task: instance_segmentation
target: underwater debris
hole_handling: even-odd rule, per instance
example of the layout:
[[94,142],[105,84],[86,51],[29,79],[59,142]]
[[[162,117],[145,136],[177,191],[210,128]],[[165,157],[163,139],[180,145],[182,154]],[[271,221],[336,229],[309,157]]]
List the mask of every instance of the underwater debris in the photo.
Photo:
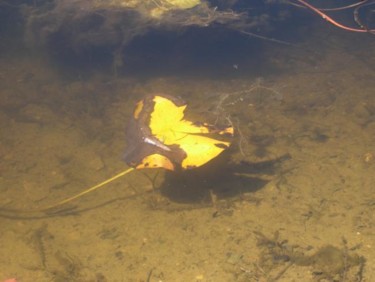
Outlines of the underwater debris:
[[254,232],[257,237],[258,242],[257,244],[261,251],[261,253],[258,265],[262,271],[268,278],[273,277],[270,281],[275,281],[282,277],[292,265],[299,267],[310,267],[314,279],[318,281],[362,281],[362,275],[365,264],[365,258],[352,252],[359,248],[359,245],[349,249],[344,238],[342,248],[330,245],[326,245],[321,247],[311,255],[304,254],[313,247],[303,250],[300,246],[291,244],[286,240],[281,240],[277,231],[272,238],[268,238],[259,232]]
[[153,28],[160,28],[177,29],[188,26],[207,26],[215,22],[223,24],[241,20],[243,15],[229,10],[221,11],[215,7],[211,7],[207,1],[201,0],[133,0],[123,1],[115,0],[109,1],[95,0],[61,0],[57,1],[38,1],[38,6],[25,8],[26,25],[25,40],[31,45],[47,45],[57,38],[61,38],[66,46],[77,52],[83,51],[89,46],[117,46],[120,50],[136,36],[142,35]]

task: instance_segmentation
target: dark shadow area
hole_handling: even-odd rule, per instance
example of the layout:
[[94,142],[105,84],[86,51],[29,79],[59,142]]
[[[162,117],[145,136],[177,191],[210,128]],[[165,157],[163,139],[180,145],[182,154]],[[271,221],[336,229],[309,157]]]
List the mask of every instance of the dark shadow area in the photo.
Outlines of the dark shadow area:
[[114,77],[123,76],[131,76],[146,79],[154,77],[174,76],[203,77],[208,78],[212,77],[229,79],[244,76],[258,76],[267,71],[264,69],[263,46],[265,42],[259,39],[250,37],[233,30],[229,30],[224,27],[206,28],[199,28],[193,27],[180,32],[153,30],[142,36],[137,37],[119,53],[115,44],[106,46],[85,46],[85,50],[77,53],[69,44],[65,34],[58,32],[50,36],[47,53],[63,73],[73,77],[79,76],[84,77],[98,70],[106,72]]
[[266,43],[277,48],[282,48],[284,44],[275,42],[278,40],[293,44],[301,41],[308,36],[308,30],[316,18],[302,10],[280,1],[220,1],[212,0],[191,9],[173,9],[158,17],[150,17],[157,1],[141,1],[132,8],[112,6],[104,1],[99,3],[84,1],[19,0],[15,1],[0,1],[0,36],[2,45],[5,37],[17,35],[20,42],[29,49],[51,59],[52,63],[69,76],[83,78],[96,71],[100,71],[116,75],[136,76],[142,78],[173,75],[227,78],[256,75],[261,76],[270,72],[264,52]]
[[127,75],[134,75],[143,77],[162,76],[168,76],[177,74],[194,77],[223,77],[228,78],[251,74],[255,75],[258,74],[262,64],[262,47],[264,43],[260,40],[245,35],[233,30],[229,30],[224,27],[213,27],[211,28],[190,28],[182,33],[176,33],[160,31],[155,30],[142,37],[137,38],[126,47],[123,52],[124,66],[121,70],[121,73]]
[[15,52],[24,52],[25,48],[23,40],[24,18],[22,14],[19,9],[19,1],[13,1],[11,4],[0,1],[0,56],[12,54]]
[[266,58],[263,57],[263,45],[268,43],[260,39],[241,34],[237,31],[218,26],[207,28],[192,27],[180,32],[154,29],[143,35],[135,38],[122,50],[118,50],[115,43],[108,42],[107,46],[86,45],[84,49],[78,52],[69,45],[71,39],[67,38],[65,33],[61,31],[55,33],[48,38],[48,49],[46,53],[62,71],[70,76],[86,76],[97,70],[103,71],[115,77],[120,76],[132,76],[144,79],[155,77],[174,76],[203,77],[208,78],[212,77],[229,79],[244,76],[261,76],[263,71],[269,73],[264,64]]
[[160,188],[161,194],[172,201],[180,203],[195,203],[210,202],[213,194],[218,199],[225,199],[238,197],[245,193],[252,193],[257,191],[264,187],[270,180],[269,178],[263,178],[265,175],[271,177],[277,174],[278,168],[283,161],[290,159],[289,154],[275,159],[257,163],[243,162],[237,164],[229,162],[229,154],[225,152],[217,158],[203,166],[196,169],[178,172],[167,172],[163,183]]

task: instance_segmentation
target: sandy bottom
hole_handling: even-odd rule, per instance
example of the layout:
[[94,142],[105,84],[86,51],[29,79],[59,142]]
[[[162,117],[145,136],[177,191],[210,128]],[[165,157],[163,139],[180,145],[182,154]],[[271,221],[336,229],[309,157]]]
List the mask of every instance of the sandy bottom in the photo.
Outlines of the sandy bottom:
[[[0,215],[0,280],[15,277],[20,281],[363,281],[375,281],[375,67],[374,42],[366,43],[362,51],[350,46],[354,39],[347,35],[345,39],[327,37],[298,48],[280,47],[267,50],[267,63],[274,72],[259,78],[244,75],[234,78],[154,77],[143,81],[122,77],[115,78],[98,73],[88,79],[64,80],[58,70],[43,60],[17,57],[2,57],[0,67]],[[56,214],[7,212],[5,208],[30,209],[52,204],[106,179],[127,168],[120,158],[126,146],[124,128],[132,113],[135,103],[145,94],[156,92],[182,96],[189,104],[188,115],[192,120],[233,123],[237,132],[232,148],[221,157],[231,164],[211,165],[210,172],[191,172],[181,175],[153,170],[135,171],[103,188],[67,205],[68,209]],[[228,72],[241,71],[241,64],[236,68],[229,67]]]

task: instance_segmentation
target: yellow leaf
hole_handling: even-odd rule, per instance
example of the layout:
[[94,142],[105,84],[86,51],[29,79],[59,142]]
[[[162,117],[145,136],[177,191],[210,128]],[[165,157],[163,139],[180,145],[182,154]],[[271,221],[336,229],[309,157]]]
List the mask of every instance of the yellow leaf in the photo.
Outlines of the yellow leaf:
[[137,168],[154,167],[163,167],[170,170],[174,170],[176,166],[185,169],[201,166],[217,156],[230,145],[230,142],[223,141],[211,138],[203,135],[208,133],[233,134],[233,127],[230,126],[223,129],[219,130],[212,126],[202,123],[198,124],[184,119],[184,112],[187,106],[183,101],[176,98],[163,95],[155,95],[147,97],[138,103],[134,113],[134,118],[131,122],[127,134],[132,143],[125,153],[125,159],[128,164]]

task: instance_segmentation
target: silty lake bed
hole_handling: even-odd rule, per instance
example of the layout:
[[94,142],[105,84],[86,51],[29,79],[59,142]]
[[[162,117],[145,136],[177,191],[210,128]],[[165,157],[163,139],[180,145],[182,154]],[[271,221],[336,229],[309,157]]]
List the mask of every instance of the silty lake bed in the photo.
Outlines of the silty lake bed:
[[[0,157],[0,205],[7,208],[28,209],[55,203],[116,174],[127,168],[121,158],[126,144],[124,129],[137,101],[146,94],[157,93],[179,96],[188,103],[188,119],[213,123],[232,123],[236,131],[232,146],[207,169],[176,174],[159,170],[136,171],[67,206],[76,208],[57,214],[12,214],[1,212],[0,223],[0,279],[15,277],[20,281],[373,281],[375,277],[375,199],[374,194],[375,172],[375,45],[372,37],[326,29],[322,23],[310,38],[295,46],[278,45],[271,42],[263,44],[262,63],[252,64],[252,55],[242,61],[225,62],[218,73],[210,65],[168,73],[149,71],[147,76],[120,74],[98,68],[82,75],[69,75],[50,58],[42,55],[12,52],[0,56],[0,118],[1,128]],[[352,42],[363,42],[360,46],[354,47]],[[235,166],[239,171],[229,169],[229,165]]]

